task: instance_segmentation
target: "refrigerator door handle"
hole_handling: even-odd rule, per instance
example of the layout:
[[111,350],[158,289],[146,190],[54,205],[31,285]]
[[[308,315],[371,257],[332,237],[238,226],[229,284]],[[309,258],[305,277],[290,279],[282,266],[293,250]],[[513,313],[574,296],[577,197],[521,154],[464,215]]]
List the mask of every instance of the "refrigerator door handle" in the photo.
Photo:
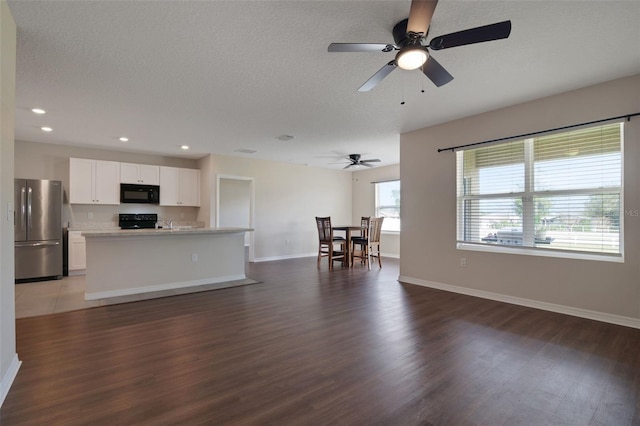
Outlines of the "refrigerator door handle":
[[27,203],[27,218],[30,230],[32,227],[32,193],[33,191],[31,187],[28,188]]
[[44,242],[17,242],[15,243],[15,247],[36,247],[51,246],[55,246],[60,245],[60,241],[46,241]]
[[26,193],[26,189],[25,187],[21,187],[20,203],[21,219],[21,227],[23,231],[25,229],[26,221],[26,205],[25,201]]

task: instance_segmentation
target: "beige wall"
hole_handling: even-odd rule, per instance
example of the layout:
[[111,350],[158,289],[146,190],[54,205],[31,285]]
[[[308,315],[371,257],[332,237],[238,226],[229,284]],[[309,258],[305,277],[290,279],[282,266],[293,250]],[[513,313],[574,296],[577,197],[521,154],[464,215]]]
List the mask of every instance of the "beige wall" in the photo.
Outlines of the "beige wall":
[[[255,217],[254,256],[256,261],[304,256],[317,253],[318,239],[314,216],[331,216],[333,223],[349,223],[352,217],[351,200],[352,193],[351,182],[351,173],[271,161],[265,161],[246,158],[210,155],[210,176],[203,176],[202,180],[211,182],[209,196],[215,206],[216,192],[216,178],[217,174],[254,178],[255,192]],[[215,224],[215,211],[211,216],[212,223]]]
[[12,204],[13,200],[13,182],[14,168],[13,164],[14,144],[15,64],[16,46],[16,27],[6,2],[1,0],[0,5],[0,159],[0,406],[7,393],[19,366],[16,350],[15,326],[14,283],[14,237]]
[[212,193],[211,188],[215,186],[215,175],[213,171],[213,160],[212,156],[208,155],[198,160],[198,167],[201,172],[200,178],[201,186],[200,196],[201,206],[198,212],[197,220],[203,223],[205,227],[211,227],[215,226],[215,198],[211,200]]
[[[625,215],[624,222],[625,263],[616,263],[456,250],[456,175],[455,154],[448,152],[438,153],[436,149],[542,130],[626,114],[640,112],[640,75],[638,75],[466,118],[401,135],[402,226],[401,247],[401,277],[419,284],[456,286],[460,292],[487,292],[486,296],[505,296],[547,304],[561,305],[576,310],[577,314],[601,313],[600,317],[615,316],[614,321],[640,318],[640,220],[637,215]],[[640,116],[625,124],[624,158],[624,205],[626,211],[640,211]],[[467,267],[460,267],[460,257],[467,258]]]
[[[388,166],[372,168],[353,172],[352,176],[353,198],[353,206],[352,223],[359,223],[362,216],[374,216],[375,212],[375,186],[373,182],[398,179],[400,178],[400,165],[397,164]],[[400,235],[397,233],[390,233],[384,232],[381,237],[381,250],[383,255],[393,257],[399,257],[400,253]]]
[[[202,221],[207,226],[215,226],[216,176],[220,174],[255,178],[255,225],[256,229],[253,252],[256,260],[302,256],[317,253],[317,234],[313,216],[331,215],[336,223],[349,223],[351,219],[351,172],[321,169],[286,163],[210,155],[198,160],[192,160],[68,146],[19,141],[16,145],[15,154],[16,177],[63,180],[64,187],[68,189],[70,157],[194,168],[201,169],[201,208],[131,205],[103,206],[93,205],[70,205],[65,201],[64,220],[70,222],[70,226],[88,228],[92,223],[115,222],[118,213],[137,212],[158,213],[160,217],[173,217],[177,222]],[[92,213],[92,220],[87,216]]]
[[[69,222],[70,227],[88,228],[106,223],[117,223],[117,213],[156,213],[163,218],[172,218],[177,222],[192,222],[197,220],[198,208],[190,207],[174,207],[148,206],[136,204],[114,205],[68,205],[69,171],[69,158],[73,157],[112,161],[190,168],[198,168],[198,162],[194,160],[153,155],[113,151],[64,145],[45,144],[32,142],[17,141],[15,147],[15,174],[17,178],[47,179],[61,180],[65,189],[63,222]],[[89,219],[89,212],[94,217]]]

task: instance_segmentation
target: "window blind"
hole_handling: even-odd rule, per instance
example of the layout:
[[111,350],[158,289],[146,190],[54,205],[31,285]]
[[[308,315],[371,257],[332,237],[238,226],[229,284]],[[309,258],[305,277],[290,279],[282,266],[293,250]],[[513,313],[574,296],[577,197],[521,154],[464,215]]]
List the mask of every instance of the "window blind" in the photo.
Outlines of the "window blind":
[[622,123],[614,123],[496,144],[457,151],[458,171],[457,194],[458,242],[498,246],[519,246],[547,250],[560,250],[597,253],[620,254],[622,198]]
[[392,180],[394,181],[375,182],[375,217],[385,217],[382,226],[382,230],[400,232],[400,180]]

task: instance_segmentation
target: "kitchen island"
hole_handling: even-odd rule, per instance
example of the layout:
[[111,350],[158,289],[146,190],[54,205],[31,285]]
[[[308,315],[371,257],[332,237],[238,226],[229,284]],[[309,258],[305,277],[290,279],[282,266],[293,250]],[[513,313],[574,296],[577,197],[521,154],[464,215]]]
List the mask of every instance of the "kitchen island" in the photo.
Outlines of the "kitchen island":
[[253,229],[246,228],[177,228],[175,229],[151,229],[86,231],[82,233],[86,240],[86,282],[85,299],[89,300],[220,283],[220,288],[233,286],[233,281],[246,279],[245,266],[244,233]]

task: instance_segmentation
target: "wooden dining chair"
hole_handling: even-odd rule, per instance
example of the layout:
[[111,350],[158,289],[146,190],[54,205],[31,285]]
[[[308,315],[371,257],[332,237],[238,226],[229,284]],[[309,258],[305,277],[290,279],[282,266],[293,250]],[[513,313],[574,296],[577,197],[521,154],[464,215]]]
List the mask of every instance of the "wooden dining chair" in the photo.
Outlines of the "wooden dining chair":
[[[366,244],[365,242],[368,235],[369,226],[371,217],[361,216],[361,228],[360,235],[352,238],[352,252],[355,250],[359,252],[364,252]],[[361,263],[364,263],[364,258],[361,257]],[[360,238],[354,241],[354,238],[359,238]],[[351,256],[352,261],[354,256]],[[353,260],[350,264],[353,265]]]
[[[320,267],[321,257],[328,257],[329,265],[329,269],[333,269],[333,261],[337,260],[344,261],[347,246],[346,245],[347,243],[345,238],[333,235],[333,231],[330,217],[316,217],[316,222],[318,230],[319,240],[319,246],[317,262],[317,266]],[[339,250],[335,251],[335,246],[339,246]]]
[[[384,217],[379,218],[371,218],[369,222],[368,232],[366,238],[360,237],[353,237],[351,240],[352,244],[351,253],[351,265],[354,266],[354,258],[358,258],[367,263],[368,269],[371,270],[371,258],[377,258],[379,266],[381,269],[380,241],[382,224]],[[357,245],[361,250],[355,250]]]
[[362,216],[361,219],[361,226],[362,230],[361,233],[361,237],[366,238],[368,234],[368,230],[371,218],[369,217]]

